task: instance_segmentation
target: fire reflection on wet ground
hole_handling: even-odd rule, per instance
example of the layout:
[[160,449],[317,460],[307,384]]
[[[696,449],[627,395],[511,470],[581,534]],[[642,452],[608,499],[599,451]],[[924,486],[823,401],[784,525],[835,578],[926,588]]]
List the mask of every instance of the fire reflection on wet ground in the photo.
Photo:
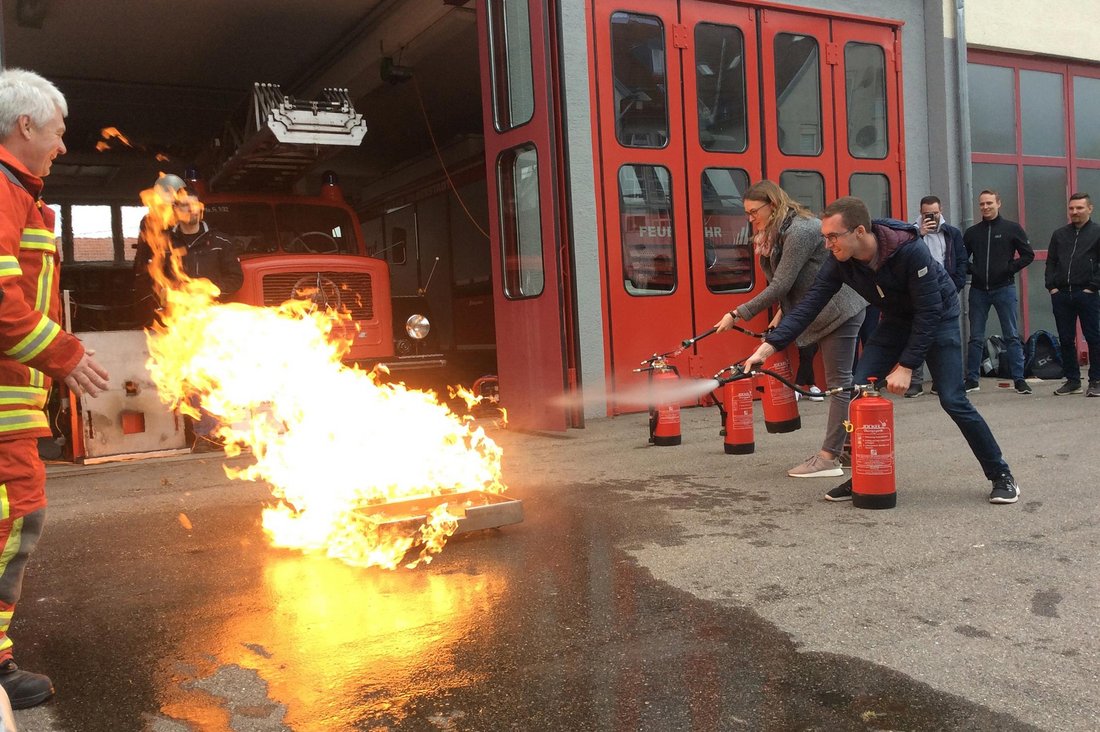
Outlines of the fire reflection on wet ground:
[[395,572],[358,568],[272,548],[264,541],[257,505],[220,503],[187,510],[194,527],[190,535],[180,529],[175,505],[160,511],[135,511],[121,522],[102,519],[60,522],[43,544],[20,626],[35,638],[19,658],[27,667],[52,673],[59,695],[48,707],[60,730],[328,730],[451,729],[457,730],[1026,729],[1017,721],[859,659],[801,652],[789,637],[751,611],[704,602],[655,580],[617,548],[637,537],[675,541],[674,529],[651,523],[580,486],[561,489],[554,499],[524,495],[527,520],[518,526],[456,538],[431,566]]

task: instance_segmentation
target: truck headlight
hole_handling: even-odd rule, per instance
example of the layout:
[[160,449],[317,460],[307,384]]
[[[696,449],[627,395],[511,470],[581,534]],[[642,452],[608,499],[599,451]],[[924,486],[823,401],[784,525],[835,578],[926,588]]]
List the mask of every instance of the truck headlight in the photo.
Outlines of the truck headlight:
[[405,327],[407,333],[412,339],[421,340],[426,338],[431,328],[430,323],[427,317],[419,314],[414,314],[409,317],[406,322]]

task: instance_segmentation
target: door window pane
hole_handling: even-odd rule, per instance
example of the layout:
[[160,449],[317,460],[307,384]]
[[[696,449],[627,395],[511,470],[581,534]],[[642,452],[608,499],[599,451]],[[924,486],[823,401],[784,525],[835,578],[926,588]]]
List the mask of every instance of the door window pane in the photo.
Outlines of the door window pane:
[[855,158],[885,159],[888,151],[885,73],[885,53],[879,45],[860,43],[848,43],[845,47],[845,71],[848,141],[849,152]]
[[724,152],[743,152],[747,146],[746,101],[743,35],[737,27],[707,24],[698,24],[695,33],[695,56],[700,145],[706,150]]
[[73,259],[77,262],[102,261],[114,261],[114,251],[111,212],[111,207],[104,205],[72,205],[70,218],[73,240]]
[[1020,221],[1017,188],[1017,169],[1015,165],[975,163],[972,166],[973,188],[973,196],[974,200],[970,202],[973,212],[974,221],[980,221],[981,217],[977,205],[977,200],[982,190],[991,190],[997,192],[1001,200],[1000,215],[1007,219],[1015,221]]
[[825,191],[824,180],[821,174],[815,171],[788,170],[781,173],[779,183],[791,198],[816,214],[825,208]]
[[1075,147],[1077,156],[1095,159],[1100,159],[1100,123],[1100,78],[1074,76],[1074,95]]
[[658,295],[672,292],[676,285],[676,256],[672,214],[670,173],[665,167],[645,165],[624,165],[619,172],[620,207],[622,212],[621,231],[624,287],[628,293],[634,295]]
[[1061,167],[1023,166],[1024,188],[1024,204],[1026,216],[1025,227],[1034,250],[1047,249],[1051,235],[1054,230],[1068,223],[1067,207],[1068,201],[1068,186],[1066,169]]
[[490,70],[493,89],[494,123],[497,131],[505,131],[528,122],[532,118],[534,106],[532,59],[528,10],[528,0],[489,0],[488,7],[489,42],[492,62]]
[[867,206],[872,218],[887,218],[892,216],[890,194],[890,181],[884,174],[856,173],[851,176],[849,181],[850,195],[861,199]]
[[541,295],[544,285],[544,277],[538,179],[537,152],[533,146],[525,145],[502,152],[498,162],[498,175],[500,214],[502,231],[503,287],[505,296],[513,300]]
[[624,146],[633,147],[659,148],[667,144],[668,136],[667,90],[664,31],[661,21],[656,17],[616,11],[611,18],[612,69],[614,84],[617,140]]
[[1065,136],[1065,107],[1063,91],[1063,78],[1061,74],[1028,70],[1020,70],[1021,117],[1023,154],[1064,157],[1066,153]]
[[711,292],[722,293],[748,291],[753,287],[754,267],[749,226],[744,211],[742,193],[749,185],[748,173],[742,169],[709,168],[702,172],[703,238],[706,285]]
[[140,231],[140,223],[148,212],[147,208],[143,206],[122,206],[120,210],[121,216],[122,231],[124,239],[124,257],[126,261],[133,261],[135,257],[138,236]]
[[971,142],[974,153],[1003,153],[1012,154],[1016,152],[1015,133],[1015,113],[1016,109],[1012,68],[974,64],[968,64],[968,87],[971,130]]
[[1078,168],[1076,176],[1076,185],[1073,191],[1088,193],[1092,199],[1094,207],[1100,205],[1100,169],[1092,168]]
[[778,120],[778,144],[781,151],[788,155],[819,155],[822,150],[822,131],[819,47],[816,39],[810,36],[790,34],[778,34],[774,41],[775,92]]

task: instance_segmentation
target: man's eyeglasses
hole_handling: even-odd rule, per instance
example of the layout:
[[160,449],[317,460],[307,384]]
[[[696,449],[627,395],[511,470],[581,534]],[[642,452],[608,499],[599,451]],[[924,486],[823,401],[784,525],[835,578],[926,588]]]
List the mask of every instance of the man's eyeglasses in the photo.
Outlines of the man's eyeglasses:
[[835,244],[842,237],[852,233],[855,229],[850,229],[839,232],[834,232],[823,235],[824,239],[830,244]]
[[769,205],[768,203],[764,203],[752,209],[745,209],[745,215],[749,217],[753,217],[761,210]]

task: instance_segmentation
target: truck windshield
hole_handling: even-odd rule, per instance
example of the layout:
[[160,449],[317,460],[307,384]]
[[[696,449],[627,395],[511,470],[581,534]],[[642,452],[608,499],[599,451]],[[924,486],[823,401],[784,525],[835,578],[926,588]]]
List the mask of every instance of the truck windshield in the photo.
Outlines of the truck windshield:
[[345,210],[334,206],[294,203],[274,204],[251,202],[220,202],[207,204],[204,217],[213,228],[237,240],[246,254],[272,253],[278,251],[299,254],[352,254],[357,252],[351,218]]

